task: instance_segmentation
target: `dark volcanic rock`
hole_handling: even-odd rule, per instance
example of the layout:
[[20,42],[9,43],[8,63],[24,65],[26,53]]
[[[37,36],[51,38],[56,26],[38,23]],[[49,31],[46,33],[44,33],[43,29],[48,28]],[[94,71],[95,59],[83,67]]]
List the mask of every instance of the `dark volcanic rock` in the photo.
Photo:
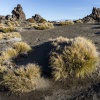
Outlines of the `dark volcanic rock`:
[[88,23],[100,22],[100,8],[93,7],[92,13],[91,14],[87,16],[82,19],[83,22]]
[[22,21],[26,20],[26,16],[25,13],[24,13],[22,8],[20,4],[18,4],[17,7],[16,6],[12,12],[12,17],[13,19]]
[[41,21],[39,20],[44,19],[38,14],[34,14],[36,15],[31,17],[36,21]]

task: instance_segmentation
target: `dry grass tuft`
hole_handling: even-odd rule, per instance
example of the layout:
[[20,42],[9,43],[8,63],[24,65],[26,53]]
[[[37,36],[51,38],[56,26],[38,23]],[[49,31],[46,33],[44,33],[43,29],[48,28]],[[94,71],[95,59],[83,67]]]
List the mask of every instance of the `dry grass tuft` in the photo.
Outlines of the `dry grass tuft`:
[[25,53],[26,53],[32,50],[32,49],[27,43],[23,42],[17,42],[13,44],[13,48],[15,49],[18,54]]
[[6,27],[1,29],[0,30],[1,31],[4,33],[13,32],[15,31],[15,28],[13,27]]
[[17,32],[13,32],[9,33],[5,33],[7,34],[3,33],[0,33],[0,40],[5,39],[7,40],[13,38],[21,38],[21,35]]
[[67,25],[73,25],[75,23],[72,21],[62,21],[58,24],[62,26]]
[[31,23],[35,23],[35,20],[33,18],[30,18],[26,20]]
[[35,90],[37,85],[37,80],[39,80],[41,73],[40,67],[38,65],[32,64],[28,64],[28,65],[24,67],[25,66],[21,66],[18,68],[13,70],[9,70],[4,74],[3,75],[3,80],[0,85],[4,86],[3,87],[8,89],[9,91],[14,92],[28,92],[32,90]]
[[7,50],[2,52],[1,58],[4,60],[9,60],[14,58],[18,56],[18,54],[15,49],[9,48]]
[[36,25],[38,26],[34,26],[35,29],[40,30],[50,29],[54,28],[54,25],[53,24],[48,22],[43,22],[45,23],[40,23]]
[[84,22],[80,19],[78,20],[76,20],[75,23],[82,23]]
[[[93,72],[97,69],[99,62],[99,55],[94,44],[89,40],[85,38],[81,37],[77,37],[77,38],[69,40],[68,39],[64,39],[64,41],[61,40],[62,43],[58,43],[59,39],[53,41],[52,44],[54,46],[54,50],[51,53],[50,61],[50,65],[52,69],[52,73],[55,81],[56,80],[65,79],[69,77],[84,78],[86,77],[84,76],[88,76],[92,74],[92,72]],[[55,47],[55,43],[53,42],[57,42]]]

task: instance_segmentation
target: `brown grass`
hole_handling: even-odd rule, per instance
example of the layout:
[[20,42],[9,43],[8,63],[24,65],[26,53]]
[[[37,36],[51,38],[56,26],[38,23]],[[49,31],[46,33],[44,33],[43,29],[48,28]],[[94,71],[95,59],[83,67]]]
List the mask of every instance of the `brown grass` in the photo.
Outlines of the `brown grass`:
[[27,43],[23,42],[17,42],[13,44],[13,48],[15,49],[17,53],[21,54],[22,53],[26,53],[32,50],[32,49]]
[[0,85],[3,87],[8,89],[9,91],[14,92],[28,92],[32,90],[35,90],[37,85],[37,79],[38,81],[41,75],[41,71],[39,66],[34,64],[28,64],[28,65],[24,67],[25,66],[20,66],[19,68],[12,70],[11,69],[9,70],[4,74],[3,75],[3,79]]
[[56,46],[53,40],[52,44],[54,47],[54,49],[51,54],[50,61],[50,65],[52,69],[52,73],[55,80],[65,79],[69,77],[84,78],[86,77],[84,76],[88,76],[92,74],[92,72],[93,72],[97,69],[99,62],[99,56],[95,46],[92,42],[92,41],[89,40],[85,38],[81,37],[77,37],[77,38],[69,40],[68,39],[64,39],[64,42],[60,43],[59,43],[57,38],[56,42],[57,40]]
[[62,26],[67,25],[73,25],[75,23],[72,21],[62,21],[58,24]]

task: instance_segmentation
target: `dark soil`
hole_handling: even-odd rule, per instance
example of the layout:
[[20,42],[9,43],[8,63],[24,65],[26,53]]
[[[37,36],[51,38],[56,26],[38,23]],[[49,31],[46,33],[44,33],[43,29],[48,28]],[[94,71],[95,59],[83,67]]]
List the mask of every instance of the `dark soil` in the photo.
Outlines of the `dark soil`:
[[[48,67],[48,54],[50,50],[50,45],[48,41],[51,38],[55,38],[61,36],[65,37],[72,38],[79,36],[83,36],[88,38],[92,40],[95,44],[96,45],[99,52],[100,52],[100,23],[96,23],[94,24],[78,24],[66,26],[55,26],[55,28],[54,29],[46,30],[36,30],[32,29],[21,32],[24,42],[25,41],[32,46],[33,50],[34,51],[30,53],[28,57],[21,60],[22,61],[17,62],[17,65],[25,65],[29,63],[38,63],[47,74],[50,69]],[[38,90],[27,93],[22,94],[18,94],[6,92],[0,92],[0,100],[100,100],[100,80],[99,78],[95,73],[94,78],[91,78],[83,80],[79,80],[75,81],[74,79],[70,80],[67,80],[63,82],[54,82],[50,79],[48,77],[44,77],[48,80],[48,82],[50,81],[49,87],[45,89]],[[74,82],[71,81],[74,80]],[[45,76],[47,75],[46,73]]]

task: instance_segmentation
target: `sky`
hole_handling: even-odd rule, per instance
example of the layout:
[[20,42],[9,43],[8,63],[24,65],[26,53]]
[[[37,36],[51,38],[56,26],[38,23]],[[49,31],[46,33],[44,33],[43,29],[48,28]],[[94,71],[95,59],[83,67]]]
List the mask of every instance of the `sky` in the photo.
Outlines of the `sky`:
[[11,10],[12,12],[13,8],[17,6],[17,4],[21,4],[26,15],[26,18],[30,18],[36,14],[39,14],[44,18],[51,21],[52,20],[57,20],[68,19],[72,20],[81,18],[85,17],[85,16],[90,14],[92,12],[92,8],[95,7],[99,8],[100,6],[100,0],[0,0],[0,15],[4,15],[11,14]]

